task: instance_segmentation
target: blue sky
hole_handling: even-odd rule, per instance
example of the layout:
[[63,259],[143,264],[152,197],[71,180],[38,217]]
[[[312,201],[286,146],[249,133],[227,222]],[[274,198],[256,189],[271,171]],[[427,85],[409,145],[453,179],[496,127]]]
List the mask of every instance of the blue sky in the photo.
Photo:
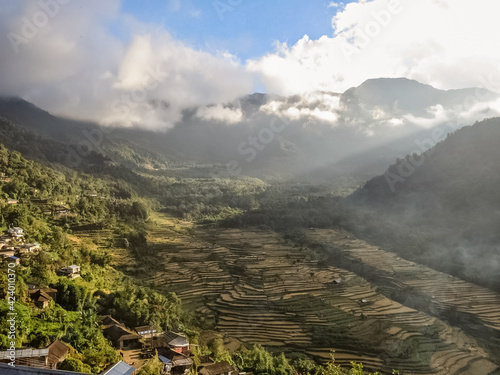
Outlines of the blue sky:
[[207,0],[123,0],[122,11],[132,15],[142,21],[158,25],[170,32],[173,37],[195,48],[210,52],[227,51],[235,55],[243,61],[250,58],[259,57],[274,50],[274,41],[286,42],[291,46],[306,34],[313,40],[325,35],[332,36],[331,20],[339,7],[329,6],[333,1],[317,0],[288,0],[284,1],[262,0],[223,0],[219,1]]

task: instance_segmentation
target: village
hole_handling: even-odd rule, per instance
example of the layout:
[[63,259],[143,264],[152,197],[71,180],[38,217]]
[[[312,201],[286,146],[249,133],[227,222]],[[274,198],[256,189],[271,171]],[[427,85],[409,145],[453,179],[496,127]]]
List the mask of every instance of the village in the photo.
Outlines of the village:
[[[101,316],[100,321],[100,326],[104,334],[112,343],[122,356],[122,360],[118,362],[105,371],[100,375],[136,375],[149,359],[157,355],[163,367],[162,374],[167,375],[181,375],[190,373],[194,366],[194,362],[191,356],[190,344],[188,340],[183,334],[170,331],[160,332],[150,326],[137,327],[132,331],[110,316]],[[0,351],[0,372],[10,375],[22,375],[33,374],[33,369],[37,369],[35,374],[48,375],[78,374],[79,373],[57,370],[57,365],[66,359],[70,351],[70,347],[60,340],[56,340],[45,349],[22,348],[15,351],[15,367],[9,367],[13,354],[9,351]],[[203,356],[201,363],[197,365],[197,373],[201,375],[251,375],[251,373],[241,373],[226,361],[215,362],[207,356]]]
[[[143,366],[152,358],[156,356],[162,364],[162,375],[182,375],[190,373],[195,367],[198,374],[205,375],[240,375],[236,368],[226,361],[215,362],[208,356],[201,357],[201,362],[195,365],[192,357],[191,346],[187,337],[182,332],[166,331],[161,331],[150,325],[131,328],[127,327],[115,317],[107,315],[98,317],[99,326],[103,333],[123,359],[106,370],[100,375],[136,375]],[[57,369],[58,365],[66,359],[71,350],[70,346],[60,340],[54,340],[47,348],[20,348],[15,350],[15,356],[10,350],[0,351],[0,373],[10,375],[26,375],[30,374],[51,375],[78,374]],[[44,250],[39,243],[27,243],[24,239],[25,234],[23,228],[17,227],[10,227],[6,233],[0,236],[0,259],[4,262],[22,266],[22,260]],[[50,287],[28,284],[29,298],[35,307],[42,310],[50,306],[51,302],[56,300],[58,291]],[[69,265],[56,271],[58,276],[73,279],[80,277],[82,268],[78,265]],[[15,357],[15,368],[9,365]],[[240,373],[248,375],[251,373]]]
[[20,264],[22,258],[31,256],[31,254],[38,252],[40,249],[40,244],[36,243],[26,243],[24,240],[24,229],[17,227],[13,227],[8,229],[7,234],[0,236],[0,257],[9,262],[18,265]]

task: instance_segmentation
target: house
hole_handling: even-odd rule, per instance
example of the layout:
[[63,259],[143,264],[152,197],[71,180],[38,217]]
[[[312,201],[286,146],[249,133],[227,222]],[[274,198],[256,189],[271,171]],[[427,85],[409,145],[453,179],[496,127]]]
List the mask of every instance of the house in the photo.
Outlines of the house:
[[123,349],[132,348],[138,346],[140,337],[139,335],[128,329],[121,323],[117,321],[110,316],[105,316],[100,318],[101,327],[103,332],[104,336],[110,340],[116,348]]
[[23,245],[22,246],[21,248],[25,250],[27,252],[31,253],[35,251],[40,249],[40,244],[38,243],[27,243]]
[[164,371],[173,375],[177,375],[184,374],[191,369],[193,365],[193,360],[186,355],[181,354],[169,348],[162,347],[157,349],[158,357],[164,365]]
[[71,278],[76,278],[80,276],[80,272],[81,270],[80,266],[76,265],[69,265],[71,266],[64,267],[57,271],[58,273],[59,274],[63,276],[67,276]]
[[15,256],[11,256],[7,258],[7,262],[11,263],[15,263],[17,265],[21,264],[20,263],[20,258]]
[[184,355],[179,354],[172,357],[172,372],[174,375],[177,374],[184,374],[192,368],[193,364],[193,363],[192,359]]
[[[26,349],[17,349],[15,352],[15,359],[16,365],[27,366],[39,368],[49,368],[47,360],[49,353],[48,348],[42,349],[24,348]],[[10,351],[6,350],[4,351],[0,351],[0,364],[5,364],[11,362],[11,355]],[[0,374],[4,374],[3,369],[0,369]]]
[[152,338],[157,334],[157,330],[149,325],[145,326],[136,327],[134,330],[142,338]]
[[16,238],[22,238],[24,234],[24,230],[22,228],[18,227],[13,227],[8,230],[8,233],[11,237]]
[[5,248],[1,250],[0,251],[0,257],[5,258],[13,257],[15,254],[15,252],[16,251]]
[[123,325],[113,325],[103,330],[104,336],[110,340],[116,348],[123,349],[131,348],[136,347],[139,343],[140,336],[129,330]]
[[175,351],[175,352],[184,354],[189,352],[190,348],[189,347],[189,343],[186,337],[181,334],[170,331],[168,331],[163,334],[163,338],[164,338],[169,348],[170,348]]
[[238,375],[239,373],[236,368],[232,366],[226,361],[220,361],[222,362],[215,363],[204,367],[200,370],[197,372],[201,375]]
[[99,317],[99,321],[102,327],[102,328],[106,328],[112,325],[121,325],[121,323],[113,318],[113,317],[109,315],[104,315],[106,316],[101,316]]
[[56,289],[48,288],[42,289],[29,289],[30,298],[37,308],[43,309],[49,306],[51,300],[56,299],[57,291]]
[[[55,369],[58,363],[62,362],[67,356],[69,352],[69,347],[59,340],[55,340],[49,347],[42,349],[34,349],[30,348],[22,349],[17,349],[15,354],[16,362],[16,368],[19,366],[29,366],[36,375],[39,369]],[[10,355],[11,357],[10,351],[0,351],[0,366],[11,362]],[[0,374],[4,375],[4,370],[0,368]],[[52,374],[51,372],[47,372],[48,374]]]
[[11,199],[7,199],[7,204],[18,204],[18,200]]
[[166,373],[170,373],[172,369],[172,361],[164,356],[162,355],[158,355],[158,358],[163,365],[163,372]]
[[0,363],[0,374],[5,375],[83,375],[85,374],[75,372],[59,370],[51,369],[43,369],[30,367],[26,367],[18,364],[16,358],[16,363],[15,368],[5,363]]
[[55,369],[57,366],[57,364],[65,360],[69,353],[70,348],[60,340],[55,340],[48,348],[49,351],[47,361],[50,368]]
[[63,217],[67,216],[69,212],[69,209],[63,206],[53,206],[51,211],[52,215],[60,218]]
[[133,375],[136,370],[137,369],[129,365],[122,361],[120,361],[114,365],[106,371],[101,374],[102,375]]

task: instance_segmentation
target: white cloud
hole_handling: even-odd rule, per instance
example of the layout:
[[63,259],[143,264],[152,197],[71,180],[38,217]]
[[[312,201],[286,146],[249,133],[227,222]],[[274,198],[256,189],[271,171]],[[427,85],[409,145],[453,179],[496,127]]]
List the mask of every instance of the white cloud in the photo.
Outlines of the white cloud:
[[[500,10],[500,3],[489,0],[479,0],[472,2],[465,0],[375,0],[349,3],[332,20],[333,34],[313,41],[306,35],[293,46],[278,42],[276,51],[261,58],[249,61],[248,68],[262,74],[268,91],[283,95],[289,95],[318,90],[342,92],[370,78],[387,77],[407,77],[444,89],[483,86],[486,73],[500,78],[500,51],[493,42],[500,31],[497,15]],[[489,89],[500,91],[500,84]]]
[[[0,94],[20,96],[54,113],[124,126],[138,125],[156,129],[168,129],[181,119],[185,109],[201,106],[198,117],[233,123],[241,118],[238,110],[220,106],[208,106],[214,103],[228,103],[240,96],[251,93],[256,82],[264,82],[268,92],[284,95],[306,94],[299,101],[271,102],[260,110],[292,118],[313,118],[336,125],[339,115],[338,98],[327,92],[342,92],[370,78],[406,76],[440,88],[456,88],[481,86],[500,93],[500,50],[492,43],[500,32],[500,25],[496,20],[500,4],[490,0],[465,1],[457,0],[362,0],[337,7],[337,14],[332,20],[332,34],[312,41],[307,35],[294,44],[277,43],[275,52],[242,64],[239,59],[228,51],[202,52],[173,38],[164,30],[145,25],[130,16],[120,13],[120,0],[86,0],[84,6],[75,1],[59,6],[57,14],[48,17],[46,25],[35,28],[35,33],[14,48],[8,37],[0,38]],[[0,12],[0,34],[6,36],[12,33],[23,35],[27,19],[30,23],[41,10],[39,1],[19,0],[14,3],[5,1]],[[458,111],[460,118],[470,119],[497,112],[500,105],[496,102]],[[398,114],[373,112],[374,120],[394,127],[409,120]],[[448,110],[430,112],[428,118],[414,119],[423,126],[453,115]],[[177,0],[167,2],[173,12],[185,4]],[[344,120],[349,124],[363,121],[350,115]]]
[[297,120],[303,118],[314,118],[334,125],[338,121],[339,97],[335,94],[324,92],[312,92],[299,96],[291,97],[284,100],[273,100],[260,107],[260,111],[269,114],[288,118],[292,120]]
[[442,123],[445,123],[450,117],[448,111],[445,110],[442,105],[436,105],[429,107],[426,111],[429,116],[427,117],[418,117],[411,114],[404,116],[407,120],[416,125],[425,128],[431,128]]
[[243,114],[240,108],[231,108],[218,104],[219,105],[214,105],[202,107],[199,108],[196,114],[196,116],[204,120],[213,120],[227,123],[232,124],[240,122],[243,118]]
[[388,121],[388,123],[389,125],[394,127],[403,125],[404,123],[403,119],[393,118]]
[[[18,95],[55,114],[98,121],[102,123],[124,126],[140,126],[156,129],[168,129],[181,119],[185,109],[212,103],[229,102],[252,91],[254,78],[230,53],[212,54],[194,49],[171,37],[166,31],[143,24],[133,18],[120,14],[120,0],[87,0],[84,6],[75,1],[59,6],[57,14],[49,17],[45,26],[37,28],[35,36],[18,45],[18,54],[12,47],[8,38],[0,38],[0,50],[2,58],[0,69],[0,95]],[[10,32],[23,35],[24,19],[32,20],[42,10],[38,2],[20,0],[8,12],[0,13],[0,35],[6,35]],[[118,25],[122,32],[130,34],[130,39],[115,36],[109,25]]]

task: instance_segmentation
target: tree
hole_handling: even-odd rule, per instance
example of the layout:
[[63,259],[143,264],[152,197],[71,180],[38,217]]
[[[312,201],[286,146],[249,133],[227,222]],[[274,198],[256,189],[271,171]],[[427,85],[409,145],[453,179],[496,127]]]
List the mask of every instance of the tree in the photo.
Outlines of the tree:
[[163,371],[163,365],[159,358],[157,352],[156,355],[151,359],[148,362],[139,372],[138,375],[161,375],[162,369]]
[[85,364],[80,360],[75,358],[66,358],[65,360],[58,365],[58,369],[63,370],[77,372],[90,374],[92,373],[91,368],[91,367]]

